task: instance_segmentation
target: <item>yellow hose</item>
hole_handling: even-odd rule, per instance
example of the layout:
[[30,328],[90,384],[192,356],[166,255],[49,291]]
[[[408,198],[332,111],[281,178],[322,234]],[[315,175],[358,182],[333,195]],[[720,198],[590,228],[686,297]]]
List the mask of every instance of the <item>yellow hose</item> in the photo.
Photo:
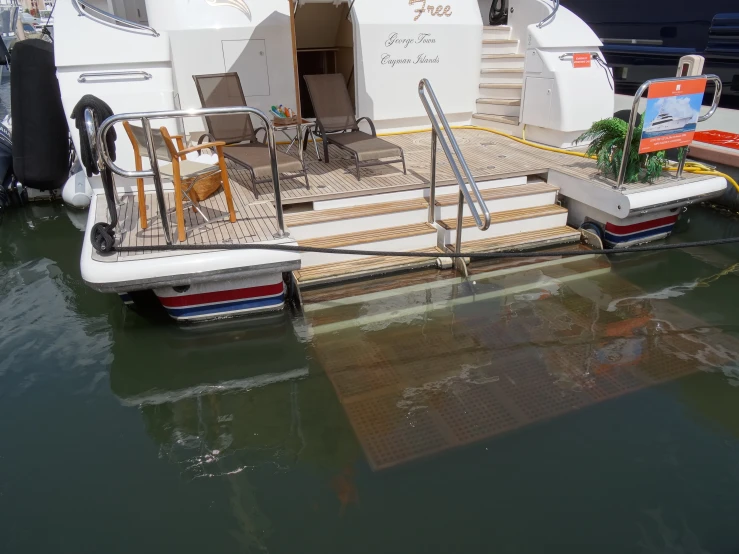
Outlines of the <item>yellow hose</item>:
[[[572,151],[531,142],[523,138],[519,138],[507,133],[493,129],[474,125],[469,125],[465,126],[451,126],[451,129],[470,130],[478,130],[493,133],[532,147],[548,151],[581,157],[588,157],[585,153]],[[698,162],[685,162],[684,171],[695,174],[720,176],[724,178],[739,192],[739,183],[729,175],[712,169]],[[420,129],[411,131],[400,131],[383,133],[379,133],[380,136],[390,136],[406,134],[427,133],[432,129]],[[667,168],[671,171],[676,171],[676,168]]]

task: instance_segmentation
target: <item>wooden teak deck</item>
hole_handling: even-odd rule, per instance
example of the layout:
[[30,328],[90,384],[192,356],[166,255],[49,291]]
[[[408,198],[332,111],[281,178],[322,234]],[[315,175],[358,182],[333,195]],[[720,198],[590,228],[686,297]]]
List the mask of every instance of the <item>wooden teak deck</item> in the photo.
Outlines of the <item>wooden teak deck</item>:
[[[289,205],[389,192],[427,188],[430,183],[430,163],[431,133],[427,132],[395,135],[382,137],[404,148],[408,174],[403,174],[401,164],[361,168],[361,180],[356,179],[353,159],[338,148],[330,146],[330,164],[317,159],[310,146],[305,152],[309,175],[310,188],[306,189],[303,179],[280,180],[282,200],[289,213]],[[542,174],[552,169],[592,181],[595,186],[612,187],[598,173],[594,161],[532,147],[493,133],[474,129],[454,130],[455,136],[474,177],[479,181]],[[229,161],[229,171],[238,220],[234,225],[227,220],[207,222],[196,212],[186,210],[187,239],[183,244],[198,245],[239,244],[272,241],[278,230],[272,183],[258,184],[259,196],[255,197],[248,172]],[[135,194],[123,195],[119,209],[118,245],[145,248],[140,252],[105,257],[94,254],[95,259],[102,261],[121,261],[146,257],[181,254],[146,251],[147,246],[166,244],[155,194],[146,194],[149,223],[148,229],[142,229],[138,220],[138,201]],[[218,219],[228,214],[223,193],[218,192],[200,204],[209,220]],[[439,148],[437,160],[437,185],[455,183],[449,164]],[[671,185],[675,181],[666,176],[653,185],[629,184],[629,191]],[[95,211],[95,221],[107,220],[105,200],[99,196]],[[174,208],[174,196],[171,192],[166,194],[165,202],[171,212]],[[169,217],[172,236],[176,237],[175,217],[170,212]],[[707,178],[692,175],[691,179]]]

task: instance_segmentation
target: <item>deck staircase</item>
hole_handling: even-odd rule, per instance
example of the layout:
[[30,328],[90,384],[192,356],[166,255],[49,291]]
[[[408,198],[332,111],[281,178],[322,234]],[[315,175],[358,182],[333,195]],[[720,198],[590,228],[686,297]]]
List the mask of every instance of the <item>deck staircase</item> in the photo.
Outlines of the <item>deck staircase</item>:
[[[315,202],[312,210],[286,214],[285,219],[292,237],[302,246],[387,251],[419,251],[437,253],[439,258],[444,258],[445,248],[454,249],[459,186],[455,185],[438,186],[434,210],[434,223],[428,223],[429,206],[427,189],[394,192]],[[538,178],[526,176],[479,182],[478,186],[491,213],[491,226],[485,231],[478,230],[466,205],[463,222],[463,251],[491,251],[507,249],[523,250],[579,241],[580,233],[566,225],[567,210],[556,204],[557,188]],[[309,252],[302,254],[302,268],[294,274],[301,287],[335,282],[362,277],[435,265],[437,258],[406,258],[387,256],[368,256]]]
[[511,28],[507,26],[484,26],[481,68],[478,99],[472,121],[474,125],[493,126],[504,131],[512,132],[518,127],[521,106],[525,55],[519,52],[519,41],[510,38]]

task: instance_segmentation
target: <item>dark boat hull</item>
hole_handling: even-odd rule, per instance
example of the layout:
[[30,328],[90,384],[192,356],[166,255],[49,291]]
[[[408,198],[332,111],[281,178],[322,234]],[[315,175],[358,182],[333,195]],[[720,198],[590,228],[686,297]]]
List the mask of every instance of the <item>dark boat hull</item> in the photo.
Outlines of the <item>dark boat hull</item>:
[[[563,0],[562,4],[583,19],[598,35],[604,43],[602,50],[609,64],[613,69],[617,93],[632,95],[644,81],[655,78],[675,76],[679,59],[684,55],[695,54],[704,56],[706,60],[704,72],[718,75],[723,82],[722,108],[739,109],[739,4],[734,0],[711,0],[693,3],[688,7],[677,6],[672,0],[660,0],[609,2],[598,2],[591,0]],[[708,90],[707,101],[712,97],[713,91]]]

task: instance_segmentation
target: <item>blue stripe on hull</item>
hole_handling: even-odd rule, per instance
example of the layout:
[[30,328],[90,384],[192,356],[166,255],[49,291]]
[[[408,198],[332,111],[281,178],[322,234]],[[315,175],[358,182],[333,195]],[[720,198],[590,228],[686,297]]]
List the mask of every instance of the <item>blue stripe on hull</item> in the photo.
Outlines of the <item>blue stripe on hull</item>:
[[254,300],[244,300],[232,302],[197,306],[198,307],[167,308],[168,313],[173,317],[178,319],[195,318],[200,318],[208,316],[216,316],[227,313],[275,309],[279,308],[284,302],[284,294],[273,297]]
[[615,235],[605,231],[605,242],[609,244],[618,244],[627,242],[631,242],[642,239],[647,238],[651,236],[668,233],[672,231],[674,224],[660,227],[626,235]]

